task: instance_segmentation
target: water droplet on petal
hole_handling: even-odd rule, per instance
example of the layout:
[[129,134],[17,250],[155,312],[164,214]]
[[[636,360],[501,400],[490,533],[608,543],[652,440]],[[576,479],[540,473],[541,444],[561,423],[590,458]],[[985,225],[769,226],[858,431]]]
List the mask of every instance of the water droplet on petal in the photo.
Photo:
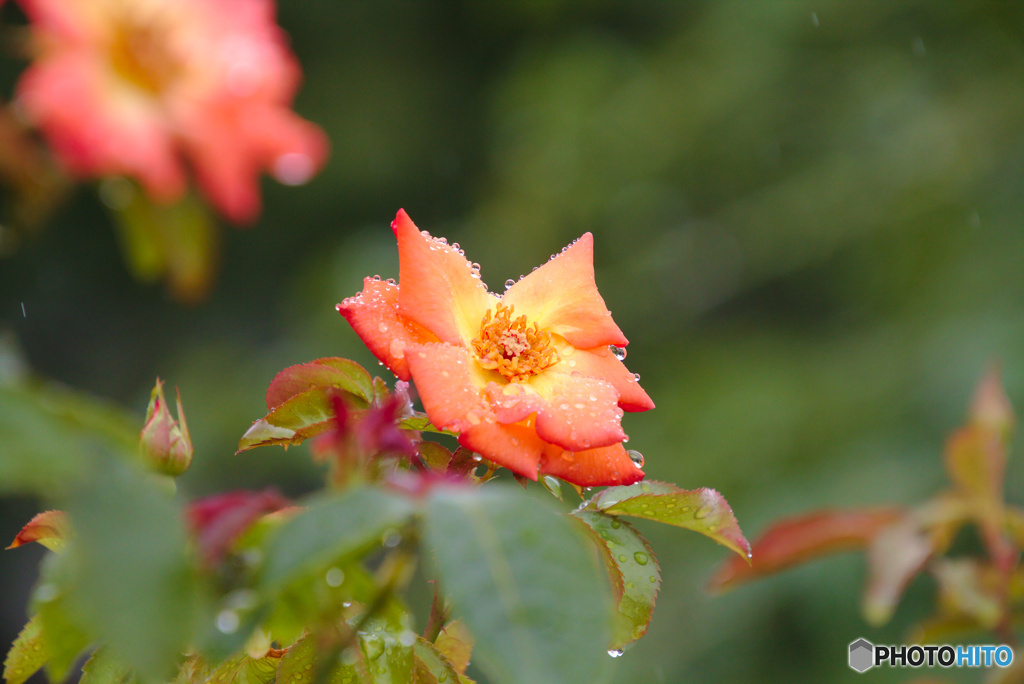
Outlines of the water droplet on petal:
[[639,468],[643,467],[644,463],[644,456],[640,452],[633,450],[627,450],[627,454],[635,466]]
[[515,284],[515,280],[513,279],[509,279],[505,281],[505,290],[509,289]]
[[625,359],[627,354],[626,349],[614,345],[610,345],[609,348],[613,355],[617,360],[622,361]]

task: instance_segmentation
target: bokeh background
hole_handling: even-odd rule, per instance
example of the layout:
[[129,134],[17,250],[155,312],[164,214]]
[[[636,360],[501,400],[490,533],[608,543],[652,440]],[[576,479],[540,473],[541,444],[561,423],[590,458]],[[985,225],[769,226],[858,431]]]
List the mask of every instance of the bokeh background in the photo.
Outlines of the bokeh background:
[[[295,189],[266,182],[263,218],[246,230],[225,229],[219,283],[205,304],[183,308],[158,285],[137,285],[125,269],[110,218],[91,187],[81,187],[37,235],[0,261],[0,337],[21,349],[33,372],[130,407],[141,418],[156,375],[181,389],[198,456],[181,485],[188,495],[272,484],[288,494],[302,494],[321,481],[304,448],[234,453],[239,435],[263,412],[262,393],[278,369],[323,356],[344,355],[378,368],[333,307],[373,273],[397,278],[397,258],[389,223],[400,206],[423,228],[461,244],[493,289],[533,268],[586,230],[595,233],[597,282],[617,321],[631,341],[628,360],[659,408],[625,418],[631,446],[645,453],[647,477],[723,491],[750,537],[772,520],[818,507],[917,501],[944,485],[940,455],[945,435],[961,422],[973,387],[990,363],[1001,362],[1010,399],[1024,406],[1024,4],[997,2],[560,2],[339,2],[282,0],[278,15],[306,72],[296,110],[325,128],[333,145],[329,165],[309,185]],[[614,683],[854,681],[846,662],[846,644],[862,636],[876,643],[898,643],[931,603],[934,588],[927,576],[915,581],[894,620],[882,629],[866,626],[857,609],[865,562],[857,554],[828,559],[713,599],[702,586],[728,552],[702,537],[672,528],[641,525],[660,557],[664,583],[649,633],[621,658],[607,661]],[[19,630],[41,550],[32,548],[0,555],[0,641],[5,649]],[[0,541],[12,539],[39,502],[0,499]],[[1,97],[9,98],[22,63],[8,53],[0,59]],[[1008,498],[1021,502],[1024,471],[1011,461]],[[909,672],[872,672],[873,681],[906,681]]]

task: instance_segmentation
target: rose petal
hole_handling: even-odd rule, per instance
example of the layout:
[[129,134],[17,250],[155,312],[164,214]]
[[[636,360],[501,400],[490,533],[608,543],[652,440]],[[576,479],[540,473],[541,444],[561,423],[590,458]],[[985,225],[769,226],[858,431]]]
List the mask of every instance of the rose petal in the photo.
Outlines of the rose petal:
[[493,416],[483,398],[483,388],[487,382],[466,349],[445,343],[412,344],[406,351],[406,358],[411,376],[426,412],[432,423],[437,427],[461,432]]
[[471,427],[459,435],[459,443],[466,448],[476,452],[488,459],[518,474],[533,480],[537,480],[537,468],[546,445],[531,428],[521,425],[506,425],[485,421]]
[[399,310],[401,315],[419,324],[445,342],[468,347],[470,343],[479,333],[480,324],[485,312],[496,304],[497,298],[489,293],[479,277],[474,277],[470,264],[456,249],[421,233],[404,211],[400,210],[392,224],[398,243],[401,279],[400,283]]
[[18,86],[18,97],[30,119],[40,126],[64,163],[73,173],[81,175],[132,175],[138,177],[154,199],[165,203],[178,199],[185,191],[185,171],[177,157],[172,140],[162,121],[145,103],[115,92],[102,72],[103,66],[90,52],[71,50],[38,61],[25,72]]
[[544,401],[529,384],[512,383],[502,384],[495,382],[489,382],[485,389],[487,400],[499,423],[508,424],[517,423],[526,419],[532,414],[542,410],[544,406]]
[[554,374],[541,374],[533,378],[530,384],[544,400],[542,408],[538,411],[536,429],[541,439],[571,451],[577,451],[610,445],[624,440],[626,436],[621,427],[622,410],[617,407],[618,393],[611,384],[601,379],[576,375]]
[[372,353],[402,380],[407,381],[411,378],[405,356],[408,345],[438,341],[434,336],[415,323],[399,317],[398,310],[399,286],[368,277],[364,279],[364,288],[360,294],[347,298],[337,306],[337,310],[343,315]]
[[601,378],[613,385],[619,394],[618,406],[626,411],[646,411],[654,408],[654,403],[642,388],[634,375],[611,352],[606,346],[587,350],[576,350],[570,347],[571,354],[563,350],[561,361],[547,371],[555,373],[576,373],[587,376]]
[[542,455],[540,473],[553,475],[571,483],[581,486],[608,486],[632,484],[644,479],[644,472],[634,464],[621,443],[610,446],[576,452],[567,451],[554,446],[549,446]]
[[586,349],[609,345],[625,346],[628,341],[613,320],[596,286],[593,267],[593,235],[588,232],[562,252],[508,289],[502,299],[505,304],[513,306],[517,315],[526,314],[531,322],[535,322],[542,328],[560,335],[575,347]]

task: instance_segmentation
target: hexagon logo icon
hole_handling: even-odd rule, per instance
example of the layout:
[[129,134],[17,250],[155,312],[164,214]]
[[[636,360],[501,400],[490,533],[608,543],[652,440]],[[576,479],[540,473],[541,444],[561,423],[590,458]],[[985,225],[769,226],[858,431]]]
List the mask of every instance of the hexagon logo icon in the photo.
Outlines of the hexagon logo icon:
[[861,637],[849,645],[849,666],[860,674],[874,666],[873,659],[874,645]]

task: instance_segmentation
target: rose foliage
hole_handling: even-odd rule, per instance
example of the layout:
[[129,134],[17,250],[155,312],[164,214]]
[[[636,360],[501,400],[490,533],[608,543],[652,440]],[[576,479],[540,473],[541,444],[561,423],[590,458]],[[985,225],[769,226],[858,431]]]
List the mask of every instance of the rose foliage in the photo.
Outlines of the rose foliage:
[[[143,426],[117,411],[57,388],[28,384],[0,385],[0,491],[37,494],[52,508],[30,520],[10,547],[38,542],[50,549],[31,600],[29,621],[7,654],[3,673],[8,684],[20,684],[40,669],[59,682],[84,653],[84,684],[165,680],[185,684],[449,682],[548,683],[601,681],[608,661],[646,633],[661,583],[658,559],[636,526],[652,521],[698,531],[748,560],[749,546],[721,494],[644,479],[642,456],[624,449],[623,412],[650,410],[654,404],[622,362],[626,341],[597,291],[592,263],[593,237],[585,235],[499,296],[489,292],[458,247],[419,231],[402,211],[393,224],[400,257],[400,283],[368,277],[362,292],[337,307],[368,346],[398,378],[393,387],[346,358],[323,358],[284,369],[272,380],[266,394],[267,412],[241,436],[239,451],[270,445],[291,446],[311,439],[311,455],[325,467],[325,489],[294,501],[273,490],[228,492],[180,504],[174,479],[196,458],[180,397],[172,414],[158,379]],[[406,598],[419,567],[433,588],[430,612],[412,610]],[[572,511],[562,496],[580,496]]]
[[[773,523],[753,545],[753,563],[725,562],[711,581],[711,588],[721,591],[839,551],[862,550],[867,556],[868,576],[862,595],[862,611],[867,622],[878,626],[890,620],[907,586],[920,575],[929,574],[937,587],[938,599],[934,613],[917,624],[907,643],[943,644],[987,633],[980,641],[1014,643],[1014,634],[1024,614],[1024,568],[1019,561],[1024,544],[1024,509],[1004,501],[1004,475],[1015,418],[997,372],[991,371],[980,383],[970,406],[967,424],[953,432],[945,444],[945,468],[951,485],[917,506],[879,506],[846,510],[821,510]],[[999,672],[990,681],[1006,681]],[[1011,677],[1020,677],[1016,666]]]

